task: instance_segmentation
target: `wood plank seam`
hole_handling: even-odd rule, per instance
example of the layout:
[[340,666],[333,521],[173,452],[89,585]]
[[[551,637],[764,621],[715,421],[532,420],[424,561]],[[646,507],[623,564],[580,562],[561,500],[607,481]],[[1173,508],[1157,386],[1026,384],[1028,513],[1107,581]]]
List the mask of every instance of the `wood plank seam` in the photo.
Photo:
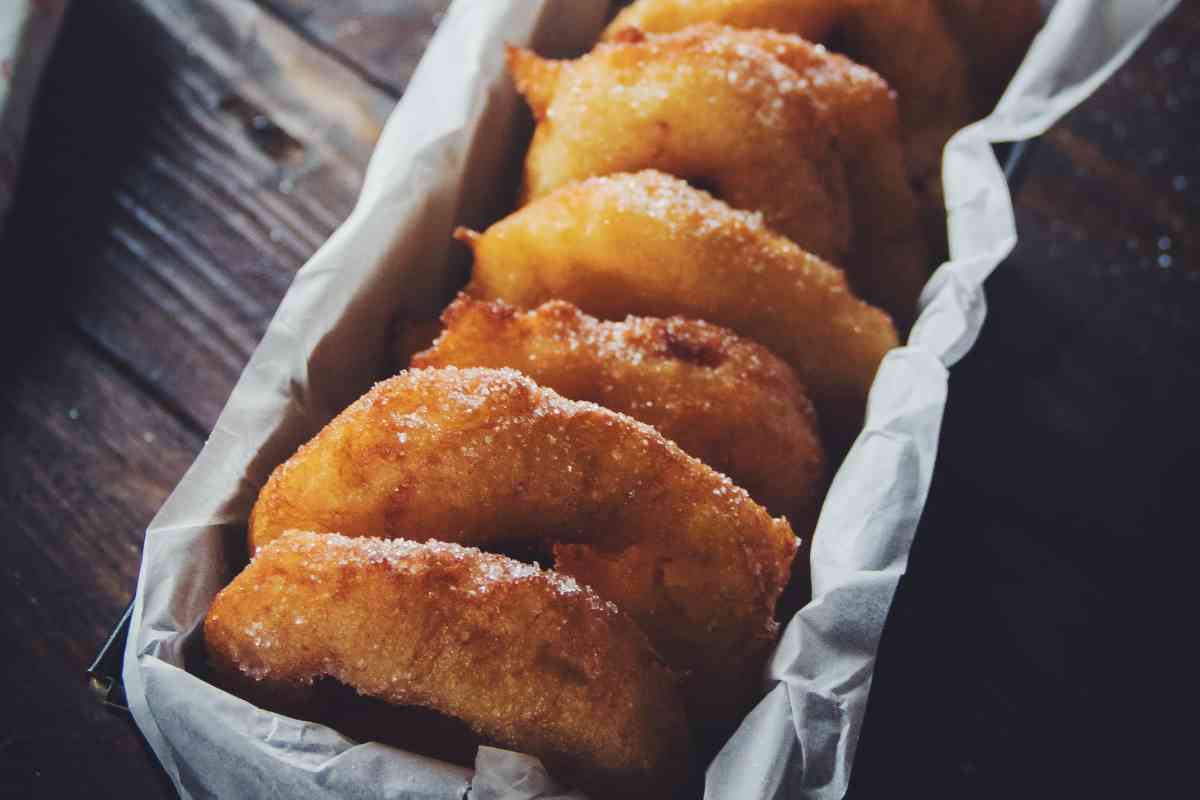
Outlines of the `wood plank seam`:
[[279,9],[267,0],[254,0],[256,5],[294,33],[307,44],[326,55],[352,72],[371,87],[397,100],[402,96],[403,91],[372,74],[368,68],[350,56],[323,41],[311,31],[281,13]]
[[63,315],[62,320],[63,327],[84,344],[94,355],[112,368],[119,376],[152,401],[179,423],[185,431],[196,436],[201,442],[206,441],[209,435],[208,429],[172,397],[152,380],[137,370],[135,366],[121,356],[98,338],[93,335],[71,316]]

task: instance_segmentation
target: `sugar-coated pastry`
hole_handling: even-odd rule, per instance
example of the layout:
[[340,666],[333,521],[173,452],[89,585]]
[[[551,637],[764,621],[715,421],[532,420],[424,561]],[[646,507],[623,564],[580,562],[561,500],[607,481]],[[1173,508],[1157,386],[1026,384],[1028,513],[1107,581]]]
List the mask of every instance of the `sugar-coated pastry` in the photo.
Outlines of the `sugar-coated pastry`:
[[618,320],[630,315],[667,317],[677,315],[715,323],[763,344],[790,364],[811,394],[830,455],[839,458],[862,427],[867,393],[883,355],[898,344],[896,331],[888,315],[856,298],[839,270],[767,228],[761,215],[738,211],[679,180],[654,171],[592,179],[569,185],[523,208],[479,234],[462,234],[475,251],[473,274],[465,293],[481,299],[498,299],[526,309],[556,298],[567,300],[594,317]]
[[365,695],[399,705],[424,707],[461,720],[488,741],[540,757],[556,776],[604,797],[668,797],[691,770],[690,736],[676,681],[630,618],[575,580],[503,557],[451,544],[358,538],[292,531],[260,549],[248,567],[216,597],[203,624],[208,660],[218,679],[251,694],[309,693],[318,679],[333,678]]
[[877,71],[896,91],[910,159],[911,175],[930,202],[940,202],[941,151],[949,137],[972,119],[974,109],[970,88],[970,69],[968,59],[937,4],[951,0],[637,0],[615,17],[604,35],[610,39],[618,38],[629,28],[655,33],[675,31],[701,22],[714,22],[741,28],[771,29],[824,43]]
[[510,48],[509,65],[517,86],[533,110],[537,125],[525,162],[523,199],[534,200],[562,186],[587,177],[652,168],[687,179],[708,189],[736,208],[761,212],[769,224],[813,253],[841,264],[849,252],[852,221],[842,155],[838,148],[837,129],[824,105],[809,92],[808,82],[778,59],[744,42],[693,35],[644,37],[634,33],[571,61],[548,61],[526,50]]
[[575,577],[634,618],[669,665],[687,674],[689,714],[697,724],[721,727],[743,713],[755,691],[765,655],[776,637],[775,603],[787,582],[798,541],[785,519],[774,519],[727,478],[688,455],[649,426],[593,404],[567,400],[513,370],[447,368],[406,371],[367,392],[274,471],[255,504],[248,529],[252,553],[291,529],[339,532],[346,535],[434,539],[487,547],[535,543],[553,545],[556,569]]
[[445,328],[432,347],[412,358],[413,367],[511,367],[569,399],[591,401],[649,424],[688,453],[728,476],[773,514],[786,515],[795,530],[805,537],[812,530],[825,486],[825,456],[811,402],[791,368],[763,346],[709,323],[677,317],[669,319],[630,317],[618,322],[597,320],[566,301],[551,301],[525,312],[499,301],[485,302],[461,296],[441,315]]
[[704,23],[679,34],[711,40],[744,43],[766,50],[806,80],[812,95],[827,107],[839,130],[854,225],[849,256],[842,266],[854,291],[865,300],[887,311],[906,328],[914,319],[918,297],[934,266],[909,175],[894,91],[876,72],[800,37],[767,30],[745,30]]

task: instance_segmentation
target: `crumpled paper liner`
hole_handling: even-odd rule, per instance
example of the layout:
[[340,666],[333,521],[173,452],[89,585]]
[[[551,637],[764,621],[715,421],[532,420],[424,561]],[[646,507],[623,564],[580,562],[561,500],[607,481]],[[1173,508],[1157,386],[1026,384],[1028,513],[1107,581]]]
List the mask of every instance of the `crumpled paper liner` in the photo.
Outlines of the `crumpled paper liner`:
[[[527,43],[552,56],[582,52],[590,47],[606,18],[604,0],[456,0],[378,142],[358,204],[347,221],[300,271],[198,458],[148,529],[125,661],[124,682],[134,717],[182,796],[366,797],[497,800],[583,797],[557,788],[535,759],[494,748],[481,748],[472,771],[374,743],[358,744],[325,727],[263,711],[196,678],[201,662],[199,628],[212,598],[242,565],[247,514],[269,471],[390,368],[393,325],[397,319],[431,317],[465,277],[465,254],[451,246],[450,233],[459,222],[481,227],[511,204],[512,175],[529,129],[502,63],[504,42]],[[706,771],[706,799],[841,798],[846,790],[865,709],[880,635],[929,489],[946,395],[948,370],[974,343],[987,311],[981,284],[1017,241],[1011,197],[990,143],[1036,137],[1096,89],[1179,0],[1060,0],[1011,86],[990,117],[959,132],[945,150],[944,171],[952,260],[937,270],[922,294],[922,311],[907,345],[886,356],[871,390],[865,427],[832,483],[811,548],[813,599],[789,623],[767,671],[768,692]]]

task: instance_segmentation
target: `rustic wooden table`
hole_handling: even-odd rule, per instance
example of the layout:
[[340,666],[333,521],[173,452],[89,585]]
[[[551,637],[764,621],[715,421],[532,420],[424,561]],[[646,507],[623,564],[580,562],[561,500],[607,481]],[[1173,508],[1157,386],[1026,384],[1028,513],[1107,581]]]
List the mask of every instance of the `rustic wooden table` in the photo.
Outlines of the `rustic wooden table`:
[[[0,796],[173,796],[170,787],[126,716],[104,708],[90,695],[83,671],[133,593],[143,529],[196,454],[294,273],[351,208],[372,144],[447,5],[446,1],[123,0],[74,3],[46,78],[20,189],[0,249],[8,289],[0,290],[0,490],[7,519],[0,584],[0,626],[6,655],[0,687]],[[1041,140],[1018,198],[1021,245],[990,283],[991,318],[976,351],[955,369],[935,489],[885,638],[854,779],[852,796],[975,796],[1077,788],[1081,769],[1113,789],[1136,768],[1129,738],[1113,720],[1139,720],[1141,698],[1119,688],[1137,685],[1156,641],[1140,614],[1151,607],[1136,577],[1155,565],[1189,496],[1200,436],[1189,417],[1200,401],[1200,259],[1200,6],[1181,8],[1101,92]]]

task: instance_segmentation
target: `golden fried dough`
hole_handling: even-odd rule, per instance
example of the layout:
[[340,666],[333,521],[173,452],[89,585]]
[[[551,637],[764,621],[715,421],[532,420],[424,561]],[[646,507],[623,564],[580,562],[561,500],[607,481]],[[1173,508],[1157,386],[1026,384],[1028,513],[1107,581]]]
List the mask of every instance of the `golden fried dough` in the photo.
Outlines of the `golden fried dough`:
[[906,328],[915,318],[917,300],[933,266],[916,200],[910,184],[895,97],[887,83],[875,72],[797,36],[765,30],[743,30],[705,23],[679,34],[713,40],[744,42],[769,52],[807,81],[813,96],[828,108],[840,131],[853,221],[852,252],[843,267],[855,292],[868,302],[885,309]]
[[644,38],[634,34],[622,41],[601,45],[575,61],[547,61],[524,49],[509,49],[509,68],[538,121],[525,164],[523,199],[534,200],[563,185],[587,177],[653,167],[710,188],[733,207],[762,212],[771,225],[812,252],[839,263],[844,260],[850,245],[851,218],[841,153],[837,150],[836,127],[823,105],[807,90],[807,82],[773,56],[747,44],[690,35]]
[[1040,0],[937,0],[952,32],[971,61],[973,87],[978,96],[977,113],[987,113],[998,98],[1014,74],[1042,23]]
[[597,321],[566,301],[552,301],[523,313],[502,302],[479,302],[462,295],[441,316],[445,329],[430,349],[413,357],[413,367],[512,367],[567,398],[594,402],[651,425],[687,452],[725,474],[773,513],[787,515],[794,529],[806,535],[813,528],[825,486],[825,458],[812,405],[792,369],[763,346],[741,338],[726,329],[696,320],[627,317],[623,322]]
[[216,597],[203,623],[209,662],[218,676],[232,677],[233,683],[304,692],[322,677],[331,677],[366,695],[396,704],[426,707],[462,720],[489,741],[540,757],[554,773],[602,796],[662,797],[680,784],[690,768],[689,734],[676,684],[633,621],[573,579],[496,555],[450,544],[357,538],[292,531],[260,550],[247,568]]
[[525,309],[559,297],[602,319],[620,319],[629,314],[664,317],[678,315],[716,323],[765,345],[791,365],[812,396],[829,451],[842,454],[862,426],[867,393],[884,353],[898,344],[895,330],[887,315],[854,297],[842,272],[769,230],[758,215],[740,212],[677,179],[652,171],[591,179],[570,185],[521,209],[482,233],[466,236],[475,252],[474,272],[466,293],[481,299],[500,299]]
[[399,536],[416,539],[434,538],[473,545],[554,542],[556,561],[568,557],[571,566],[562,567],[632,616],[672,667],[692,671],[687,686],[693,721],[719,726],[743,714],[778,628],[773,618],[776,601],[786,582],[798,541],[785,519],[775,520],[726,478],[685,453],[648,426],[593,404],[569,401],[512,370],[448,368],[409,371],[381,383],[345,410],[271,475],[250,516],[249,541],[254,552],[290,528],[335,531],[352,536]]
[[628,28],[655,33],[675,31],[701,22],[715,22],[742,28],[772,29],[828,44],[877,71],[898,92],[901,118],[906,134],[912,176],[927,195],[940,197],[941,150],[951,135],[971,120],[970,71],[966,55],[955,39],[934,0],[638,0],[615,17],[604,37],[616,39]]

